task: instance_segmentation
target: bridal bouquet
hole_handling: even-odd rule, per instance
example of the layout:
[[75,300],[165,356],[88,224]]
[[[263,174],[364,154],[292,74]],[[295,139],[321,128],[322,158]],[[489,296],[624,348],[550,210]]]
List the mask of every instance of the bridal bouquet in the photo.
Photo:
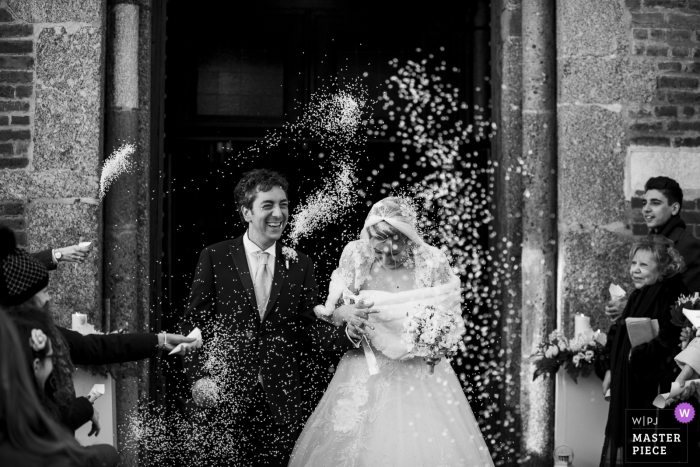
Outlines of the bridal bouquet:
[[563,366],[570,377],[577,383],[577,377],[588,377],[592,373],[594,360],[603,350],[607,336],[599,331],[580,334],[573,341],[569,341],[563,333],[557,330],[552,332],[546,340],[540,344],[536,353],[532,356],[535,360],[535,369],[533,380],[544,374],[554,375]]
[[462,341],[462,337],[466,331],[461,317],[456,311],[440,306],[429,305],[418,309],[404,323],[404,331],[402,335],[402,340],[409,345],[409,352],[416,356],[426,359],[429,369],[429,373],[433,374],[435,365],[442,356],[449,357],[456,354]]

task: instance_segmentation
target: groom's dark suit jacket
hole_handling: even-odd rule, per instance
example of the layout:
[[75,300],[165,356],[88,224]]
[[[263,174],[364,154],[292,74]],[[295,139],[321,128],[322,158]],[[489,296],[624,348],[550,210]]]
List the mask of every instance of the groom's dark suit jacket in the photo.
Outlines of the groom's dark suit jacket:
[[[232,368],[237,392],[250,393],[254,390],[260,373],[273,416],[278,424],[293,422],[301,417],[301,391],[296,346],[303,339],[310,339],[313,344],[331,351],[345,351],[353,347],[343,330],[316,318],[312,308],[317,305],[317,288],[312,261],[304,254],[297,252],[297,259],[289,259],[289,270],[286,265],[281,242],[277,241],[274,274],[269,301],[262,322],[258,311],[251,272],[248,266],[242,237],[212,245],[202,250],[192,286],[189,307],[183,323],[183,334],[198,326],[202,332],[205,344],[218,330],[233,338],[228,363]],[[193,358],[185,357],[186,370],[192,383],[203,376],[201,352],[197,352]]]

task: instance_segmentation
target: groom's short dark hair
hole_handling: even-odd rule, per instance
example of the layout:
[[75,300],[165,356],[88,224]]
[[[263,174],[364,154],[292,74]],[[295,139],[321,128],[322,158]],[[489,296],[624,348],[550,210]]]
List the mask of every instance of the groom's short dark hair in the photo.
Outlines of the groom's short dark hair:
[[289,185],[286,179],[280,173],[266,169],[254,169],[244,174],[237,184],[234,190],[234,197],[239,215],[243,223],[246,223],[243,215],[242,208],[244,207],[251,209],[258,192],[266,192],[277,186],[281,187],[287,195]]

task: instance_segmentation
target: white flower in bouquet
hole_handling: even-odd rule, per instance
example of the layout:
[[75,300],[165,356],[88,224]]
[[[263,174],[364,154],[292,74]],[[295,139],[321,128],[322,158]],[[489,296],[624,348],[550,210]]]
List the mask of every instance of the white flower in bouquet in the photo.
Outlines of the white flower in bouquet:
[[548,358],[552,358],[556,357],[559,353],[559,349],[558,346],[552,345],[550,345],[545,351],[545,357]]
[[574,365],[578,366],[580,362],[581,358],[581,355],[579,354],[573,356],[572,360],[574,364]]
[[409,350],[413,355],[428,359],[429,373],[433,374],[435,362],[430,360],[437,360],[442,357],[455,355],[462,338],[466,331],[462,319],[452,311],[440,306],[425,306],[417,309],[415,313],[404,322],[404,331],[402,335],[402,340],[409,345]]

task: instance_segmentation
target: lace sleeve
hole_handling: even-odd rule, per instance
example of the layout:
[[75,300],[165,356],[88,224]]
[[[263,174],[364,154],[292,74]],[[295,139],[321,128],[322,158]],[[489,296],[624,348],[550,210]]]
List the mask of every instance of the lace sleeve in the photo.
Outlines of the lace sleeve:
[[354,250],[357,248],[353,245],[354,241],[345,246],[340,258],[338,268],[333,272],[338,274],[344,281],[346,287],[352,290],[353,289],[355,272],[354,269],[353,262]]
[[419,287],[430,287],[448,284],[456,279],[457,275],[453,271],[445,254],[440,250],[432,246],[427,245],[416,252],[416,274],[417,282]]
[[457,276],[454,272],[445,254],[439,249],[435,248],[435,256],[434,263],[436,266],[432,285],[434,286],[446,284],[454,280]]
[[363,240],[359,240],[348,243],[344,249],[339,262],[339,266],[334,273],[339,274],[343,279],[347,288],[353,293],[357,293],[368,272],[371,265],[368,242]]

